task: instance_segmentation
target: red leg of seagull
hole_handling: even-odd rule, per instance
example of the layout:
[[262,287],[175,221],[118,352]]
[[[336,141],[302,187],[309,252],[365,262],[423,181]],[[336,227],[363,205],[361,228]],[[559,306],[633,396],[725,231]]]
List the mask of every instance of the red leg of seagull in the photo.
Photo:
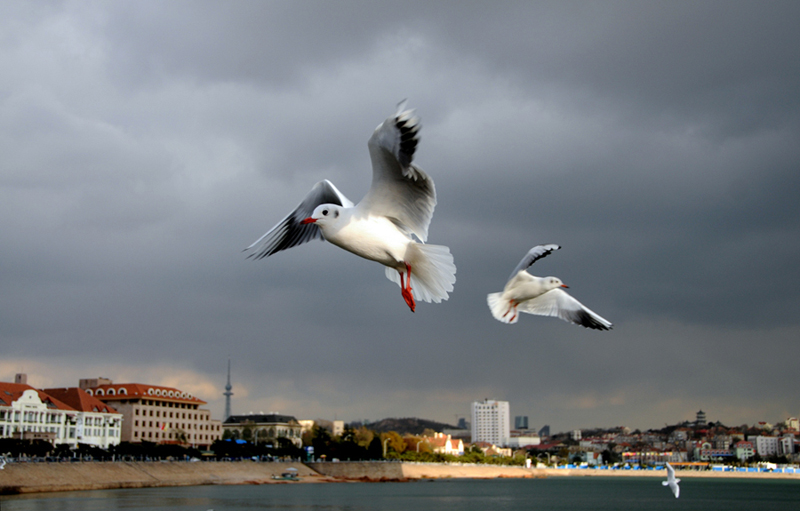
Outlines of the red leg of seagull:
[[506,317],[513,309],[514,312],[512,316],[509,321],[509,323],[510,323],[514,321],[517,315],[517,304],[514,299],[509,301],[509,306],[508,310],[504,313],[502,317]]
[[412,293],[412,289],[410,284],[411,270],[410,265],[406,264],[407,274],[404,282],[404,273],[400,271],[401,287],[401,293],[407,305],[408,305],[412,312],[415,312],[415,301]]

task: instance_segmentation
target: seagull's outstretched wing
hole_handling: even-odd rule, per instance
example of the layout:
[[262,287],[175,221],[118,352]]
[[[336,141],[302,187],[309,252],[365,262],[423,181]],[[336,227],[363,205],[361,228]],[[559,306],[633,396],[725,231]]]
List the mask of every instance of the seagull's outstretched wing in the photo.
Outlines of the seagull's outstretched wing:
[[680,488],[678,484],[681,481],[675,477],[675,472],[673,467],[667,462],[666,466],[668,474],[668,480],[661,483],[665,486],[669,486],[675,497],[679,499]]
[[376,128],[368,143],[373,170],[373,176],[370,189],[356,208],[362,214],[387,216],[401,228],[415,235],[423,242],[427,239],[428,229],[436,202],[435,186],[432,179],[412,162],[419,139],[420,120],[412,110],[406,110],[404,101],[398,105],[398,113],[387,119]]
[[309,193],[297,207],[297,208],[255,242],[243,251],[254,250],[247,258],[261,259],[277,252],[291,248],[314,239],[323,239],[319,229],[315,224],[301,224],[300,222],[311,215],[316,207],[321,204],[334,204],[346,207],[353,207],[353,203],[348,199],[328,180],[324,180],[315,184]]
[[529,250],[512,272],[508,280],[512,279],[521,271],[526,269],[539,259],[543,258],[552,253],[552,252],[561,248],[559,245],[553,244],[548,244],[546,245],[538,245]]
[[608,330],[612,328],[612,324],[586,307],[566,292],[560,289],[553,289],[536,298],[520,303],[518,307],[519,311],[531,314],[544,316],[557,317],[571,323],[589,328],[601,330]]

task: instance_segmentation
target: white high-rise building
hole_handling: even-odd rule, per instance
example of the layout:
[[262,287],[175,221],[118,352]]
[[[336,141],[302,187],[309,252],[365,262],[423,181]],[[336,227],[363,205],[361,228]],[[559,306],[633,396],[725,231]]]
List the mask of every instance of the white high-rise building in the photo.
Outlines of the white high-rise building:
[[757,435],[759,436],[750,436],[746,439],[752,443],[756,454],[765,457],[779,454],[779,447],[780,443],[778,437]]
[[471,442],[487,442],[499,446],[504,446],[508,445],[510,434],[510,411],[508,402],[485,399],[483,402],[472,402],[472,409],[471,436]]

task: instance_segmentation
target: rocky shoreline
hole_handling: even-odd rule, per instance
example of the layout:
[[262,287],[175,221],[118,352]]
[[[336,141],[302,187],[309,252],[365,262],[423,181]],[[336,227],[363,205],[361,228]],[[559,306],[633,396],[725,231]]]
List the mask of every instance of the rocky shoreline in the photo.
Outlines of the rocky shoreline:
[[[631,477],[665,477],[664,471],[524,468],[519,466],[482,465],[433,463],[367,462],[319,463],[238,461],[234,462],[93,462],[71,463],[10,463],[0,473],[0,495],[46,492],[177,486],[256,484],[294,484],[303,483],[407,481],[448,478],[470,478],[474,479],[614,476]],[[678,472],[680,478],[693,477],[746,478],[800,479],[800,474],[719,472],[684,470]],[[295,468],[299,477],[299,482],[274,479],[290,468]]]

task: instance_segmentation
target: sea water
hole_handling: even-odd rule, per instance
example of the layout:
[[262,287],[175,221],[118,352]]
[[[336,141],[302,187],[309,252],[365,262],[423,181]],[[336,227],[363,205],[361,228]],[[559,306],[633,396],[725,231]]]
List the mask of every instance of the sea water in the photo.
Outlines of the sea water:
[[800,480],[683,478],[679,500],[675,499],[670,490],[661,485],[661,479],[650,477],[552,477],[543,479],[503,479],[481,480],[451,479],[427,480],[403,483],[301,483],[132,489],[52,493],[0,497],[0,511],[62,511],[149,510],[217,511],[258,509],[302,511],[365,511],[369,510],[408,511],[558,510],[690,510],[715,511],[800,509]]

